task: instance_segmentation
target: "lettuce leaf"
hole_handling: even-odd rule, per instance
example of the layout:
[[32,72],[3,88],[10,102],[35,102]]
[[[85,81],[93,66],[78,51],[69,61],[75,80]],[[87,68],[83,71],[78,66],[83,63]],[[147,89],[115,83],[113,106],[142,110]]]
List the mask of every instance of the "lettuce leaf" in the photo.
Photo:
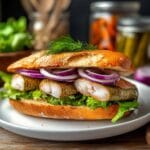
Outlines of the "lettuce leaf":
[[4,72],[0,71],[0,78],[6,83],[10,83],[11,81],[12,75]]
[[114,123],[123,117],[126,112],[132,110],[136,109],[139,105],[140,104],[136,101],[128,101],[130,102],[126,101],[124,102],[118,102],[119,106],[119,109],[116,115],[113,117],[112,122]]
[[7,22],[4,22],[0,23],[0,52],[12,52],[22,50],[25,48],[31,48],[32,46],[32,36],[27,30],[27,21],[25,17],[21,17],[17,20],[16,20],[13,18],[8,19]]
[[6,89],[10,89],[11,87],[10,82],[11,84],[12,75],[4,72],[0,71],[0,78],[4,83],[4,88]]
[[112,103],[110,102],[104,102],[96,100],[95,99],[91,97],[87,97],[87,101],[86,105],[91,108],[94,109],[98,108],[99,107],[106,108]]

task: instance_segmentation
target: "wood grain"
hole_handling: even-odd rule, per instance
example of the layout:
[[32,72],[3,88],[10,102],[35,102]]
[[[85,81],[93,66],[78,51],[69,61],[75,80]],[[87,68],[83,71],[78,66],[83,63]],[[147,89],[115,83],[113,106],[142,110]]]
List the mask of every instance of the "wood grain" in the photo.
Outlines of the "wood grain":
[[147,144],[149,144],[150,146],[150,122],[147,126],[146,135],[146,140]]
[[77,149],[84,150],[99,150],[97,149],[106,150],[150,150],[150,145],[147,145],[145,140],[145,136],[146,126],[135,131],[122,135],[110,138],[103,139],[97,140],[88,141],[78,142],[62,142],[50,141],[34,139],[21,136],[7,131],[1,128],[0,129],[0,150],[46,150],[64,150],[68,149],[79,150]]

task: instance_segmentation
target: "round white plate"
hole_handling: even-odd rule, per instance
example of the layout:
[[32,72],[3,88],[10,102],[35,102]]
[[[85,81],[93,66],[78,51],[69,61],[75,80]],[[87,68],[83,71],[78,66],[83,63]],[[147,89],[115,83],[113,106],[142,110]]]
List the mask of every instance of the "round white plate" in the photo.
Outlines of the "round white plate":
[[138,110],[134,112],[131,116],[123,119],[114,124],[111,123],[111,121],[83,121],[63,120],[45,119],[32,117],[21,114],[12,108],[7,100],[4,100],[0,102],[0,125],[1,127],[18,134],[30,137],[41,139],[53,140],[70,141],[88,140],[109,137],[122,134],[136,129],[142,126],[150,121],[150,89],[149,87],[137,82],[133,81],[132,82],[138,87],[139,93],[139,100],[141,104]]

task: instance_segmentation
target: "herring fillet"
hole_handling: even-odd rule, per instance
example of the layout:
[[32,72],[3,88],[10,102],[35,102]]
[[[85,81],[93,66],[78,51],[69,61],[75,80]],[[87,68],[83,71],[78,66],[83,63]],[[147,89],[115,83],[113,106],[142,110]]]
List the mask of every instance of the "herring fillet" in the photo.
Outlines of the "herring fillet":
[[133,86],[129,88],[122,88],[114,86],[108,86],[102,85],[102,84],[87,80],[87,79],[80,78],[75,81],[75,86],[78,92],[79,92],[84,95],[93,97],[94,98],[100,101],[117,101],[130,100],[137,99],[138,93],[137,94],[137,89]]
[[39,79],[31,78],[18,74],[14,74],[16,75],[13,75],[11,83],[11,87],[17,90],[22,91],[27,91],[34,90],[39,88],[40,81],[42,80]]
[[47,79],[43,79],[41,82],[39,87],[41,91],[45,92],[45,93],[57,98],[66,97],[77,93],[77,91],[72,83],[65,83],[59,82],[52,80]]

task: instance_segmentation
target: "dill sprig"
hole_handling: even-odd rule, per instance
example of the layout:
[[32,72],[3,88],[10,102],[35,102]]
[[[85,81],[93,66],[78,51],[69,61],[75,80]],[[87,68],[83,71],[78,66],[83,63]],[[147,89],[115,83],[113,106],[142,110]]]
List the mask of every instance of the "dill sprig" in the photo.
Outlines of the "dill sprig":
[[61,37],[53,41],[49,44],[48,50],[48,54],[53,54],[65,52],[76,52],[86,50],[92,50],[96,49],[96,47],[90,44],[82,42],[77,40],[77,41],[72,38],[69,36],[64,36],[62,37]]

